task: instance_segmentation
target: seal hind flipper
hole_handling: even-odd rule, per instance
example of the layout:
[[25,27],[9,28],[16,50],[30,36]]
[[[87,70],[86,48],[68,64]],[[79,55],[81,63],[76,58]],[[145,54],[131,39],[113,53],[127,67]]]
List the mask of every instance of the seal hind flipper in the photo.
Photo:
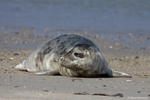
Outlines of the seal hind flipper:
[[132,78],[132,76],[126,73],[118,71],[113,70],[113,77],[123,77],[128,78]]

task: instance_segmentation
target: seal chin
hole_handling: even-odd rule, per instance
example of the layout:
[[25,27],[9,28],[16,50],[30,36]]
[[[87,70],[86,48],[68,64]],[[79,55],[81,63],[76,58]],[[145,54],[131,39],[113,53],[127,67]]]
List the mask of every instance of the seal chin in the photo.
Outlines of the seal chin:
[[73,69],[71,68],[72,69],[65,67],[60,67],[59,71],[61,75],[65,76],[76,77],[92,77],[97,76],[97,74],[90,71],[86,71],[82,69],[78,69],[77,67]]
[[64,76],[77,77],[79,76],[77,72],[65,67],[60,66],[59,71],[60,74]]
[[98,75],[98,69],[96,68],[97,67],[92,64],[94,63],[88,63],[92,61],[86,61],[88,60],[77,62],[79,61],[72,61],[68,60],[70,61],[63,60],[63,61],[60,66],[60,71],[59,71],[61,75],[69,76],[74,77],[80,76],[81,77],[87,77],[94,76]]

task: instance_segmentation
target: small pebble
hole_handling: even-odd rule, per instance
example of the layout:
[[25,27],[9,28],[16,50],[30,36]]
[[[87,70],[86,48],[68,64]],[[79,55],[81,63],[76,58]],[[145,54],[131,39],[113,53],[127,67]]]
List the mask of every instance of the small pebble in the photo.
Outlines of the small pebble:
[[147,40],[150,40],[150,37],[147,37]]
[[14,58],[9,58],[9,60],[14,60]]
[[14,88],[18,88],[20,86],[14,86]]
[[137,91],[137,93],[141,93],[141,91]]
[[127,82],[131,82],[133,80],[126,80]]
[[88,95],[90,94],[86,92],[82,92],[80,93],[74,93],[72,94],[79,95]]
[[135,56],[135,59],[139,59],[139,56]]
[[112,49],[114,47],[110,46],[108,47]]
[[45,92],[49,92],[49,90],[42,90]]
[[115,42],[115,46],[118,46],[116,47],[120,46],[120,43],[119,42]]
[[129,59],[129,57],[128,56],[124,56],[125,59]]
[[13,32],[17,35],[20,33],[18,32]]
[[19,55],[19,53],[15,53],[12,55],[17,56]]
[[2,57],[1,59],[0,57],[0,61],[3,61]]
[[123,58],[119,58],[120,61],[123,61]]
[[125,96],[121,93],[118,93],[113,95],[114,96],[124,97]]

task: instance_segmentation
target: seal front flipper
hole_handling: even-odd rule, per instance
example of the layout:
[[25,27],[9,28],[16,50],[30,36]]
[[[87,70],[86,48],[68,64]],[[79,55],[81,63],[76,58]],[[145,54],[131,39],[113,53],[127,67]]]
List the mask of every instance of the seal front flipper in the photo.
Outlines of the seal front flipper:
[[32,73],[39,75],[58,75],[59,73],[55,71],[43,70],[45,71],[34,72]]
[[22,70],[22,71],[26,71],[27,69],[25,66],[25,61],[26,63],[25,59],[23,62],[15,66],[15,69]]

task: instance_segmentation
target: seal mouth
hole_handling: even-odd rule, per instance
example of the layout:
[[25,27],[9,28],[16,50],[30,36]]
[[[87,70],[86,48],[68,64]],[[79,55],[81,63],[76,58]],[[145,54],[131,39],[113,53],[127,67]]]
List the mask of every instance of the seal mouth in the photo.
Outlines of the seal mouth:
[[74,71],[84,71],[84,72],[88,70],[85,70],[76,66],[71,66],[73,67],[65,67],[67,68]]
[[[81,66],[79,67],[76,64],[70,64],[65,62],[65,61],[63,57],[61,59],[62,60],[61,67],[67,68],[65,68],[71,70],[79,74],[79,73],[83,73],[83,72],[85,73],[89,71],[84,69]],[[65,62],[65,63],[64,63]]]

